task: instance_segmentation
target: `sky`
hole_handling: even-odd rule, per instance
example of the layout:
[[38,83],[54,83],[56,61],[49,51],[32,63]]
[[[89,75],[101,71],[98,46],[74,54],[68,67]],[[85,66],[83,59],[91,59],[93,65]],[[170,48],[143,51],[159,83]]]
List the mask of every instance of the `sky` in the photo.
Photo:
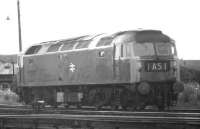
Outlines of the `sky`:
[[[200,27],[200,0],[20,0],[21,18],[22,39],[23,51],[24,51],[32,44],[53,40],[64,39],[88,34],[107,33],[126,30],[145,29],[152,29],[161,30],[176,41],[179,59],[191,59],[200,60],[200,32],[199,34]],[[0,54],[15,54],[19,52],[18,41],[17,7],[17,0],[0,0],[0,42],[1,40]]]

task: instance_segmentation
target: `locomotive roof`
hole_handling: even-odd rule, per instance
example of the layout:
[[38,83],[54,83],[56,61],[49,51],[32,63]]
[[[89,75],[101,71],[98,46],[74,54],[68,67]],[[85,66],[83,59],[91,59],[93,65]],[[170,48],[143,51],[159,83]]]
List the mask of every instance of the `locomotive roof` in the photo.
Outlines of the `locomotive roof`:
[[115,36],[119,36],[125,34],[130,34],[130,36],[126,35],[125,40],[129,40],[134,41],[141,43],[148,42],[167,42],[171,41],[170,37],[169,37],[166,35],[161,32],[163,31],[157,30],[136,30],[132,31],[125,31],[116,33]]
[[70,41],[77,40],[85,37],[89,35],[84,35],[86,36],[81,36],[67,39],[57,40],[49,41],[38,43],[42,45],[45,44],[49,44],[56,43],[64,41],[67,41],[65,42]]
[[131,30],[127,31],[122,31],[112,34],[106,34],[102,33],[102,34],[91,35],[87,35],[65,39],[50,41],[40,43],[38,43],[42,45],[43,44],[51,44],[67,42],[74,41],[87,40],[91,40],[99,36],[103,37],[101,35],[105,36],[109,36],[114,38],[121,35],[126,34],[132,34],[132,36],[136,42],[147,42],[148,39],[152,41],[152,40],[156,40],[156,37],[159,37],[159,40],[162,40],[162,42],[169,42],[170,38],[166,35],[163,34],[162,31],[158,30]]
[[[112,34],[103,34],[91,35],[87,35],[71,38],[67,39],[57,40],[39,43],[31,47],[36,47],[31,50],[31,52],[26,52],[26,54],[33,53],[39,53],[39,51],[48,52],[54,52],[53,48],[54,49],[58,49],[56,51],[62,50],[60,51],[67,50],[86,49],[97,48],[102,47],[106,47],[113,44],[115,42],[115,43],[120,42],[128,42],[133,41],[142,43],[147,42],[170,42],[171,40],[168,36],[162,33],[162,31],[156,30],[130,30],[128,31],[123,31]],[[45,47],[40,50],[41,48],[41,46],[45,46]],[[49,50],[50,47],[52,47],[52,50]],[[60,48],[63,47],[64,49]],[[65,49],[64,47],[65,45]]]

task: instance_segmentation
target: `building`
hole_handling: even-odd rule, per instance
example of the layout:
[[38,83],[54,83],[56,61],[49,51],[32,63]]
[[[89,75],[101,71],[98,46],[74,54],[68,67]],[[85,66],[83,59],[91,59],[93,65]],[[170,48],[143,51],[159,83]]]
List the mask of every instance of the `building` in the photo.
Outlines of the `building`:
[[0,89],[9,88],[10,88],[13,83],[13,80],[16,74],[17,70],[17,55],[0,55]]

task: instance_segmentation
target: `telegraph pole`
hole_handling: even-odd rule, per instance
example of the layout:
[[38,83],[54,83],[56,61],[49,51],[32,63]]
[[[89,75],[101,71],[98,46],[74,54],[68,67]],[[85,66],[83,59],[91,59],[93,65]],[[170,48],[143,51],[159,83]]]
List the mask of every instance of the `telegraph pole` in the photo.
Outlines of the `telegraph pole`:
[[17,7],[18,21],[18,29],[19,43],[19,52],[23,51],[22,50],[22,44],[21,31],[21,25],[20,12],[20,4],[19,0],[17,0]]
[[[18,29],[19,43],[19,51],[21,54],[22,50],[22,44],[21,31],[21,25],[20,12],[20,2],[21,1],[17,0],[17,7],[18,21]],[[19,68],[19,79],[21,83],[22,81],[22,71],[20,67]],[[21,63],[20,62],[20,64],[21,64]]]

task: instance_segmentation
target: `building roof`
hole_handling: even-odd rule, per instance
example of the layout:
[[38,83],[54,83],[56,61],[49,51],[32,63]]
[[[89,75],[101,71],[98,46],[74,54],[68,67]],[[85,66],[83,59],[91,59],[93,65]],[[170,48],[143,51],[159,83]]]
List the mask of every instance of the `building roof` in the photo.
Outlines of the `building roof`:
[[17,63],[17,55],[15,54],[13,55],[0,55],[0,62],[7,63],[13,63],[11,62]]

